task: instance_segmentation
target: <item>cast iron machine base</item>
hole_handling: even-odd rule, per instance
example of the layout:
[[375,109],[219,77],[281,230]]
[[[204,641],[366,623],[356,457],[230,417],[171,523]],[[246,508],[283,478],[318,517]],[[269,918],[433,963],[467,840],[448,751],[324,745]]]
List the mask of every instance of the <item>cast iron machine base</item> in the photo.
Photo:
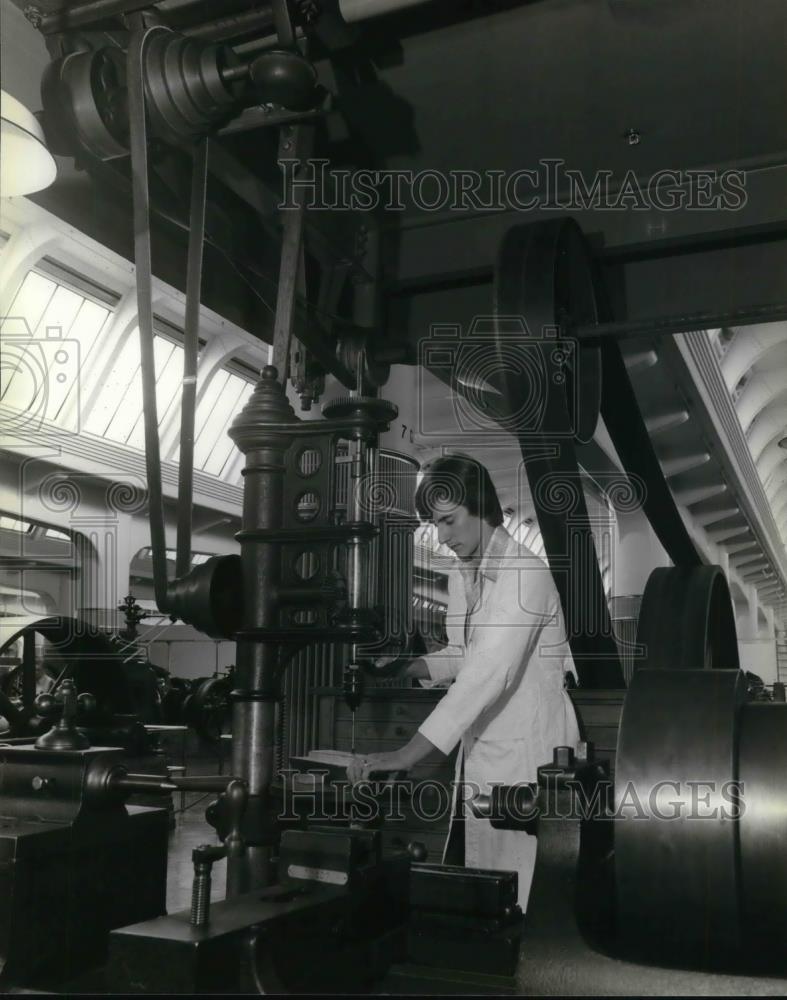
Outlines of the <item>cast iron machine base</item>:
[[114,992],[184,994],[316,992],[356,992],[368,990],[403,953],[405,924],[408,902],[410,856],[404,851],[382,858],[380,834],[376,831],[345,828],[340,830],[293,830],[283,833],[279,855],[280,883],[211,905],[209,922],[195,927],[188,911],[147,921],[112,932],[108,968],[113,978],[107,985]]
[[98,779],[120,765],[125,753],[117,749],[48,750],[31,747],[4,747],[0,757],[0,986],[50,987],[104,961],[109,929],[164,913],[169,816],[165,808],[125,807],[123,798],[99,787]]

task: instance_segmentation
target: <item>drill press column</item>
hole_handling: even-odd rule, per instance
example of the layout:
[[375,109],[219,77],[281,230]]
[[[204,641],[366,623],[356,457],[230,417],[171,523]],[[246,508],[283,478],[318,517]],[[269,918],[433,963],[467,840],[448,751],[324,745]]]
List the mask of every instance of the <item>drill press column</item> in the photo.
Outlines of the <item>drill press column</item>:
[[[277,425],[295,422],[295,415],[277,379],[276,369],[267,365],[249,402],[233,423],[229,434],[245,455],[243,525],[241,549],[243,587],[243,627],[247,629],[274,628],[278,622],[276,598],[280,572],[280,558],[278,542],[259,538],[259,531],[282,528],[285,466],[284,457],[292,438],[276,431]],[[237,687],[233,692],[233,772],[248,783],[249,795],[245,857],[228,859],[227,894],[239,893],[271,884],[273,877],[270,867],[270,847],[265,834],[266,798],[274,775],[276,706],[280,695],[279,672],[279,642],[239,640],[237,644]]]

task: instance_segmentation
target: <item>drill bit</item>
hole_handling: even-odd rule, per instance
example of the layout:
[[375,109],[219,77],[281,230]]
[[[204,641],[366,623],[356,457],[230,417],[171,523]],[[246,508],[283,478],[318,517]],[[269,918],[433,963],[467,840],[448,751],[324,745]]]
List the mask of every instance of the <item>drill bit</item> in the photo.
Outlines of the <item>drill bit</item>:
[[360,665],[356,662],[350,662],[345,669],[343,686],[345,702],[349,708],[352,714],[351,745],[351,752],[355,755],[355,731],[356,711],[361,702],[364,688],[363,674]]

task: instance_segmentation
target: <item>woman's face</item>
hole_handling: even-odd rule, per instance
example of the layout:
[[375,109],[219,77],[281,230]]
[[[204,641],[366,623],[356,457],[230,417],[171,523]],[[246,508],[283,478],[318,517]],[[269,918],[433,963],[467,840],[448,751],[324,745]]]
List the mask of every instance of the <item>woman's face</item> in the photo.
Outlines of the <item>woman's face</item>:
[[483,521],[479,516],[471,514],[465,506],[437,501],[432,505],[432,521],[437,528],[439,542],[448,546],[460,559],[468,559],[480,553],[483,534]]

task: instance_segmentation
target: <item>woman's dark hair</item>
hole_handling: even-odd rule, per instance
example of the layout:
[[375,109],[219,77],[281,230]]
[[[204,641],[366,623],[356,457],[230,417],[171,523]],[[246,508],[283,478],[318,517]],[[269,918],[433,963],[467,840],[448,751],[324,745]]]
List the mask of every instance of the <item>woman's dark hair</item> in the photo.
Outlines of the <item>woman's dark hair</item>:
[[415,503],[418,514],[423,520],[432,520],[433,503],[448,503],[465,507],[472,515],[480,517],[495,528],[503,523],[503,513],[498,496],[488,471],[483,465],[471,457],[456,454],[439,457],[422,468],[423,476],[416,492]]

